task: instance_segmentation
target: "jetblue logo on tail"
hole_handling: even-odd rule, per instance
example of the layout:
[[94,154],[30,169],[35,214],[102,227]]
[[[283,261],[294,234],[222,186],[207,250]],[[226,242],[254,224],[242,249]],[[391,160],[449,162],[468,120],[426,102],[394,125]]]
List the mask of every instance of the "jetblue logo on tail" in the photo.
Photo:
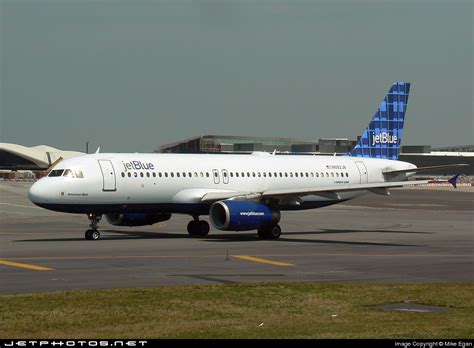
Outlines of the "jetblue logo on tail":
[[363,132],[359,142],[348,155],[359,157],[368,157],[397,160],[402,139],[404,122],[410,88],[410,83],[402,82],[394,82],[389,91],[385,97],[381,102],[371,121],[365,131]]
[[374,133],[376,132],[372,132],[371,135],[371,146],[374,146],[378,144],[387,144],[396,145],[398,142],[398,137],[395,135],[391,135],[390,132],[384,132],[376,134]]

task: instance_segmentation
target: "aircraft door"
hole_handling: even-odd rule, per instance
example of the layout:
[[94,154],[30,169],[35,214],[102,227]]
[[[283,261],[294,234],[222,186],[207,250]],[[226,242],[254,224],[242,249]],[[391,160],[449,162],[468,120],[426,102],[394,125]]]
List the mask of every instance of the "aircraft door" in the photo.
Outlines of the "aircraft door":
[[213,174],[214,182],[215,184],[219,184],[220,182],[219,170],[215,169],[213,169]]
[[355,162],[360,174],[360,183],[363,184],[368,183],[368,174],[367,169],[364,163],[360,161]]
[[227,170],[226,169],[222,169],[222,174],[223,182],[224,184],[228,184],[229,182],[229,175]]
[[103,178],[103,191],[116,191],[116,178],[114,168],[112,162],[109,160],[98,160],[99,166],[100,166]]

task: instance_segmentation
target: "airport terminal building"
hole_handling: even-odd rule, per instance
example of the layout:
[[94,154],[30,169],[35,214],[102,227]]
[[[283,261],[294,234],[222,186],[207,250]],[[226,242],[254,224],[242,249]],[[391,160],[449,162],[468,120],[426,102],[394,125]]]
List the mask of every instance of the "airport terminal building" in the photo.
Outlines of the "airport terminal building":
[[[317,140],[303,140],[291,138],[235,136],[223,135],[202,135],[172,143],[161,145],[154,151],[161,153],[247,153],[255,151],[276,152],[281,155],[288,154],[297,154],[306,155],[310,154],[325,155],[342,155],[351,151],[358,141],[345,138],[325,138]],[[474,175],[474,145],[465,145],[434,149],[429,145],[422,145],[418,146],[402,146],[399,160],[409,162],[420,167],[463,163],[471,165],[464,169],[462,174]],[[424,172],[425,174],[438,175],[447,175],[458,174],[456,169],[444,169],[440,171]]]

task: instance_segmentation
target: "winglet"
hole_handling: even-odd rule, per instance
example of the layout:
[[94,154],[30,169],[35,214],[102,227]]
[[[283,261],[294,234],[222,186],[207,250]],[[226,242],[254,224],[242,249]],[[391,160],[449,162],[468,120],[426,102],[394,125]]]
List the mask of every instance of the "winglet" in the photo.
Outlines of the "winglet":
[[98,154],[100,151],[100,146],[99,146],[96,151],[95,154]]
[[447,181],[452,185],[453,185],[454,188],[457,188],[457,180],[460,175],[461,174],[458,174],[454,176],[450,179]]

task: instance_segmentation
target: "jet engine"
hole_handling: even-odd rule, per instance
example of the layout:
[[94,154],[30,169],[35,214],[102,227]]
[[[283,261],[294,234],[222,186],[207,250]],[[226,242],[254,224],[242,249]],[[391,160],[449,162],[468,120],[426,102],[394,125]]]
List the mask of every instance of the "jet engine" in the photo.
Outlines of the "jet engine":
[[210,220],[214,227],[221,230],[234,231],[245,231],[259,229],[268,226],[277,224],[280,219],[280,211],[277,209],[261,203],[249,201],[229,200],[222,201],[217,201],[211,205],[209,214]]
[[106,214],[105,216],[108,222],[113,225],[118,226],[139,226],[152,225],[159,222],[168,220],[171,218],[171,214],[165,213],[154,214],[134,213],[125,213],[123,214],[119,213],[112,214]]

